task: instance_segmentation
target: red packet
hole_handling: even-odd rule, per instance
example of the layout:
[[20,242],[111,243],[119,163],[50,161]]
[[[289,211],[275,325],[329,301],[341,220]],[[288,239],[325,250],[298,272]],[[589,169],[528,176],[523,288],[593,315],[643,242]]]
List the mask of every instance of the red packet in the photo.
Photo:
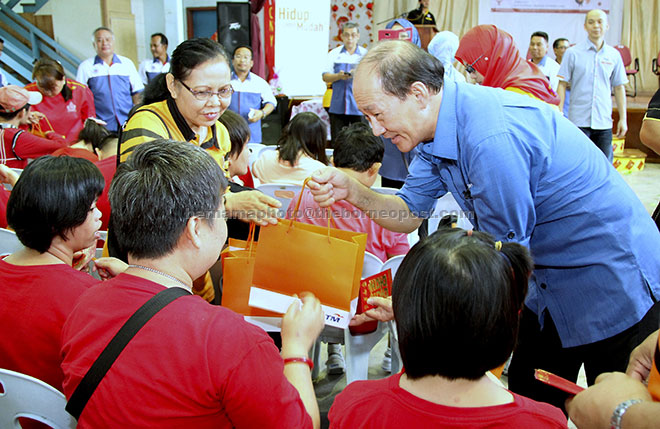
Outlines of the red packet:
[[392,280],[391,270],[390,269],[366,278],[360,281],[359,301],[357,313],[358,314],[377,307],[366,303],[370,297],[387,297],[391,296]]
[[544,370],[539,369],[535,369],[535,378],[540,381],[546,384],[561,390],[570,394],[575,395],[579,393],[585,389],[572,382],[561,377]]

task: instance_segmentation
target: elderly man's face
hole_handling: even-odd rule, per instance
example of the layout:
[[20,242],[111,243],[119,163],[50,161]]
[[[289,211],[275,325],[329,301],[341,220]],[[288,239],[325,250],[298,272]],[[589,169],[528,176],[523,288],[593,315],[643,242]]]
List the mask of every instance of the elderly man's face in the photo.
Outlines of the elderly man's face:
[[343,31],[341,37],[344,44],[347,50],[352,51],[356,48],[359,40],[359,30],[356,28],[348,28]]
[[96,52],[99,57],[110,56],[114,54],[114,35],[106,30],[100,30],[95,33],[94,38],[94,47]]
[[420,116],[420,107],[414,96],[408,95],[404,101],[397,97],[386,93],[382,89],[380,79],[374,70],[367,70],[363,69],[357,69],[354,79],[353,93],[358,107],[371,125],[374,135],[388,138],[403,152],[409,152],[419,143],[425,139],[424,133],[425,129],[424,125],[418,123]]

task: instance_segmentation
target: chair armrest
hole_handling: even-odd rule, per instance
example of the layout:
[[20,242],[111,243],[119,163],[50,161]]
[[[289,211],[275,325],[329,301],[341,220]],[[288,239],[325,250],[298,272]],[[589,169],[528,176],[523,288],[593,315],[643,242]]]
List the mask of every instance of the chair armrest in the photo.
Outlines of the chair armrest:
[[634,63],[636,71],[639,72],[640,68],[639,67],[639,59],[637,58],[635,58]]
[[652,60],[652,71],[654,74],[658,74],[657,60],[658,59],[654,58]]

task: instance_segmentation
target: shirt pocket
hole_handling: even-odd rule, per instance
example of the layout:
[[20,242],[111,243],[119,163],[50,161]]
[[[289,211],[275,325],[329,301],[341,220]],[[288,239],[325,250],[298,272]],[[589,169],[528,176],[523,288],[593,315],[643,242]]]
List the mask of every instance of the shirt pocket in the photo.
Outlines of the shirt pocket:
[[611,76],[614,70],[615,64],[614,62],[608,59],[601,59],[599,62],[599,66],[602,71],[603,75],[608,78]]

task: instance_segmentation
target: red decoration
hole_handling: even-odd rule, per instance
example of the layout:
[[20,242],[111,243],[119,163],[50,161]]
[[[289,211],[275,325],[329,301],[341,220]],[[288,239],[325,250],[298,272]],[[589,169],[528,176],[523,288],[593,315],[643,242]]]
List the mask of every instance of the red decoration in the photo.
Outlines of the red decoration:
[[347,6],[347,2],[344,2],[343,5],[345,8]]
[[348,8],[351,12],[355,10],[355,7],[352,3]]
[[373,8],[373,2],[370,2],[366,4],[367,9],[372,10]]
[[332,11],[335,12],[339,11],[338,10],[338,6],[337,5],[333,5],[332,7]]

